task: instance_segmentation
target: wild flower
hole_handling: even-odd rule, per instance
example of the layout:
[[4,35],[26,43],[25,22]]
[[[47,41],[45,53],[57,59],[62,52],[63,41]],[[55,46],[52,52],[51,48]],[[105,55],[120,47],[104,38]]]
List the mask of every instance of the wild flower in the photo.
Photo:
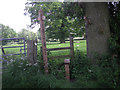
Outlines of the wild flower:
[[79,47],[79,45],[75,45],[78,47]]
[[39,71],[40,70],[36,71],[39,72]]
[[29,64],[26,64],[26,66],[29,66]]
[[11,64],[14,60],[12,59],[10,60]]
[[7,62],[7,65],[9,65],[9,62]]
[[88,69],[88,72],[92,72],[92,70]]
[[30,66],[33,64],[29,63],[29,67]]
[[17,67],[21,67],[23,66],[19,66]]
[[24,60],[24,57],[21,57],[21,60]]
[[37,66],[37,63],[34,63],[36,64],[32,64],[35,66]]
[[37,43],[34,44],[37,45]]

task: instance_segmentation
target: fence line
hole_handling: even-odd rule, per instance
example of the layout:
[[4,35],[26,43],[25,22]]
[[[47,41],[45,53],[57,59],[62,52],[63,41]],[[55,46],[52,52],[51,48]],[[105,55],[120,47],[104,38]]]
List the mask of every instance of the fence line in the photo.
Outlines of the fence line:
[[[19,39],[23,40],[23,42],[24,46],[16,46],[4,47],[0,47],[0,48],[2,51],[3,55],[0,55],[0,56],[4,56],[17,55],[24,54],[26,56],[25,43],[25,38],[0,38],[0,41],[7,40],[21,40]],[[12,54],[5,54],[4,48],[17,48],[20,47],[20,48],[23,47],[24,47],[23,51],[24,49],[24,53]],[[21,52],[21,49],[20,50]]]

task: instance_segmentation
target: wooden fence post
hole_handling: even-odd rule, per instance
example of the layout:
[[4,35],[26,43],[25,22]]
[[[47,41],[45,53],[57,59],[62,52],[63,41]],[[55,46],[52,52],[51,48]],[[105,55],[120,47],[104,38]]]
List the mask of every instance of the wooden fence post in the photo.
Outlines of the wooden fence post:
[[65,71],[66,77],[65,77],[69,82],[70,78],[69,68],[70,60],[69,59],[65,59],[64,61],[65,65]]
[[29,40],[27,42],[27,56],[31,64],[33,64],[37,62],[37,45],[35,45],[35,42],[37,41]]
[[33,57],[34,63],[37,63],[37,40],[34,40],[33,45],[34,46],[33,51],[34,53],[33,54],[34,56]]
[[48,67],[47,54],[46,44],[45,31],[44,21],[45,17],[43,16],[43,12],[41,8],[39,11],[39,18],[38,18],[40,22],[40,31],[41,35],[42,47],[42,52],[44,63],[44,67],[46,75],[48,72]]
[[33,41],[32,40],[28,40],[27,43],[27,56],[30,62],[30,63],[34,64],[33,57]]
[[73,38],[71,34],[70,35],[70,49],[71,61],[74,60],[74,47]]

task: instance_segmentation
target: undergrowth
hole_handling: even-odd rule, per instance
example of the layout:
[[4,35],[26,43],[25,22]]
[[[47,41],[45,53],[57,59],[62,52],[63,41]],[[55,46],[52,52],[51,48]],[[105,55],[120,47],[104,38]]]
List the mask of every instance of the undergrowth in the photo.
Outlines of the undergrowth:
[[[65,76],[64,63],[60,62],[60,64],[54,60],[48,60],[49,73],[48,75],[44,74],[44,69],[43,60],[40,59],[38,62],[33,65],[32,65],[28,62],[27,58],[19,57],[10,59],[10,62],[6,65],[6,69],[3,69],[2,86],[4,88],[120,88],[119,78],[120,74],[120,70],[119,69],[120,67],[116,61],[116,59],[115,57],[103,56],[103,58],[97,60],[97,64],[96,65],[92,65],[89,60],[88,58],[87,60],[86,56],[83,56],[79,50],[76,50],[75,52],[75,56],[74,61],[71,61],[70,64],[70,77],[71,81],[69,83],[66,79],[65,81]],[[39,53],[38,58],[40,58],[40,54]],[[5,66],[4,63],[3,66]]]

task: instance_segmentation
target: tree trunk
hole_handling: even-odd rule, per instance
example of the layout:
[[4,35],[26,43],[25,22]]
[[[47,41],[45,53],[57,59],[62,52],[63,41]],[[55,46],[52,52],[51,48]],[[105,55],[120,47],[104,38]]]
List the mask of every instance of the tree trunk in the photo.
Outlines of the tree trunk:
[[60,43],[65,43],[65,39],[60,39]]
[[98,3],[88,2],[90,3],[85,3],[85,16],[84,18],[86,22],[86,31],[87,47],[87,55],[90,60],[91,58],[91,62],[94,63],[95,63],[96,59],[95,58],[95,54],[101,55],[107,53],[108,48],[108,44],[107,41],[110,36],[109,20],[109,15],[107,3],[103,2],[96,2]]

